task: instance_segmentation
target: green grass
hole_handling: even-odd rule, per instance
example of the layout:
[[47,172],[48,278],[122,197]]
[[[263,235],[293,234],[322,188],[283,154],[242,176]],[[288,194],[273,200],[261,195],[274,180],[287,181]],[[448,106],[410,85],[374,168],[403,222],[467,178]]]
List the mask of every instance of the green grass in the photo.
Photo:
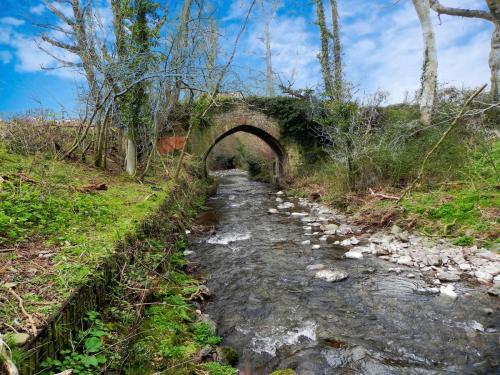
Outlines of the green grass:
[[[0,145],[0,176],[4,177],[0,185],[0,248],[14,248],[18,250],[0,254],[0,265],[9,263],[9,269],[0,269],[0,283],[6,280],[17,284],[16,289],[27,302],[27,310],[45,319],[78,285],[85,282],[101,261],[113,251],[118,240],[123,239],[126,234],[134,231],[138,223],[159,206],[169,194],[171,184],[158,180],[143,184],[125,175],[109,173],[80,164],[57,160],[46,155],[24,156],[9,153]],[[17,302],[5,294],[9,301],[0,306],[0,319],[12,325],[18,314]],[[77,191],[80,186],[92,183],[106,183],[108,190],[89,193]],[[24,257],[19,255],[22,250],[36,254],[28,266],[36,268],[36,273],[28,277],[25,273],[27,265]],[[36,266],[37,255],[41,249],[53,254],[49,262]],[[53,305],[28,303],[37,300],[55,303]],[[23,174],[35,182],[23,181]]]

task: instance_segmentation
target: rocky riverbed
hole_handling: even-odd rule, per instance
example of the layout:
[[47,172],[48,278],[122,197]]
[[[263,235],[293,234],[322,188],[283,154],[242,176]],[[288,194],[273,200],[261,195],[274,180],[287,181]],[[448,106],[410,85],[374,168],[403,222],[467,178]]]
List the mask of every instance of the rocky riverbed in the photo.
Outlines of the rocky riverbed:
[[186,253],[190,269],[206,283],[211,295],[209,300],[199,306],[200,314],[214,322],[225,346],[232,346],[239,354],[238,368],[241,375],[267,375],[278,369],[292,368],[298,375],[373,374],[486,374],[498,372],[500,364],[500,299],[494,295],[497,255],[474,248],[466,249],[416,236],[394,227],[385,232],[364,232],[353,224],[349,218],[322,205],[274,191],[270,185],[249,180],[241,171],[228,171],[219,176],[220,184],[218,193],[207,201],[207,209],[200,215],[190,240],[190,247]]
[[[456,246],[443,239],[434,240],[410,233],[395,225],[388,231],[378,231],[374,233],[363,232],[360,228],[352,224],[350,218],[318,203],[303,198],[295,199],[287,199],[282,191],[277,191],[275,200],[277,208],[270,208],[267,213],[274,214],[282,214],[300,218],[303,224],[304,234],[312,239],[302,242],[303,245],[311,245],[313,249],[318,249],[322,243],[331,243],[349,248],[344,257],[352,259],[361,259],[366,256],[374,256],[394,264],[392,270],[396,273],[405,275],[409,278],[415,278],[416,273],[421,276],[430,284],[427,288],[422,288],[421,292],[436,293],[441,293],[451,298],[457,297],[452,283],[462,280],[475,281],[487,287],[487,293],[498,297],[500,293],[500,255],[486,249]],[[320,270],[319,274],[324,276],[324,272]]]

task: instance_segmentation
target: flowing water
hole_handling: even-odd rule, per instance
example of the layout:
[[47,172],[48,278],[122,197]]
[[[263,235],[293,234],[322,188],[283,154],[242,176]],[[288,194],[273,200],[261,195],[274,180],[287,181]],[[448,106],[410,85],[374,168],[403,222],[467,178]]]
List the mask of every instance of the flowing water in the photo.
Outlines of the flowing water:
[[[415,291],[426,283],[417,276],[414,280],[390,271],[391,263],[372,257],[355,260],[341,258],[346,248],[317,241],[317,236],[306,235],[300,218],[285,214],[269,215],[267,209],[277,207],[271,185],[248,180],[243,172],[230,172],[221,177],[218,194],[208,200],[209,211],[200,216],[200,223],[216,226],[216,233],[192,236],[190,249],[194,252],[189,258],[205,278],[213,296],[203,309],[217,324],[218,334],[224,338],[223,344],[236,349],[240,357],[238,367],[243,375],[268,374],[276,369],[292,368],[300,375],[319,374],[489,374],[500,373],[499,322],[498,300],[479,289],[457,284],[459,298],[455,300],[439,295],[422,295]],[[320,263],[336,270],[346,271],[350,276],[344,281],[329,282],[315,277],[315,271],[307,271],[307,266]],[[301,245],[310,238],[311,245]],[[322,247],[313,250],[312,243]]]

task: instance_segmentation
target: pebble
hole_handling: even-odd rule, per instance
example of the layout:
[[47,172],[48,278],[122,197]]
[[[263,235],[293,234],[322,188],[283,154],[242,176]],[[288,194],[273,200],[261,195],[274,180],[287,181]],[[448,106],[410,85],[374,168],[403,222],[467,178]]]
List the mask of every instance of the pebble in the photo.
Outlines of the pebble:
[[320,270],[322,271],[318,271],[315,275],[316,278],[319,278],[325,280],[329,282],[333,282],[340,281],[344,280],[348,278],[348,274],[345,272],[341,271],[325,270]]
[[280,212],[278,210],[274,208],[270,208],[268,211],[269,214],[276,214]]
[[362,252],[355,250],[350,250],[344,254],[344,257],[350,259],[359,259],[363,258],[363,256]]
[[312,246],[312,248],[313,250],[320,249],[321,246],[318,244],[316,244]]
[[304,217],[309,215],[308,213],[304,212],[292,212],[291,215],[297,217]]
[[187,250],[186,249],[183,253],[184,256],[188,256],[191,255],[195,253],[194,251]]
[[312,242],[309,240],[305,240],[301,242],[301,245],[308,245]]
[[411,278],[415,278],[415,275],[411,273],[410,273],[406,275],[408,276],[406,277]]

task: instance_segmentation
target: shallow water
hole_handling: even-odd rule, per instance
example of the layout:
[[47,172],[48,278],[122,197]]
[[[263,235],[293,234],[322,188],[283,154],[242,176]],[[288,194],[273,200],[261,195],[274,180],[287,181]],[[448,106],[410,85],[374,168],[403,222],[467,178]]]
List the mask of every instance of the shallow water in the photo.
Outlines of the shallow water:
[[[239,374],[267,374],[279,368],[293,368],[298,375],[329,374],[499,374],[500,359],[499,338],[500,320],[497,300],[478,289],[458,284],[459,298],[455,301],[443,296],[417,294],[416,290],[426,284],[418,277],[409,280],[405,273],[398,275],[388,270],[393,264],[369,256],[360,260],[342,259],[346,248],[319,242],[318,236],[306,236],[301,219],[284,214],[270,215],[266,211],[277,206],[271,185],[248,180],[244,173],[234,171],[221,177],[218,194],[207,201],[210,211],[202,215],[204,225],[216,225],[216,234],[192,236],[190,250],[195,251],[189,258],[207,280],[207,285],[213,296],[203,310],[218,324],[218,334],[224,338],[223,344],[234,347],[240,355]],[[334,269],[348,272],[350,278],[339,282],[328,282],[315,277],[315,271],[307,271],[306,266],[319,263]],[[484,308],[493,308],[493,315],[485,315]],[[477,330],[477,321],[484,327],[484,333]],[[301,245],[303,240],[311,240],[311,245]],[[320,244],[321,248],[312,250],[312,244]]]

